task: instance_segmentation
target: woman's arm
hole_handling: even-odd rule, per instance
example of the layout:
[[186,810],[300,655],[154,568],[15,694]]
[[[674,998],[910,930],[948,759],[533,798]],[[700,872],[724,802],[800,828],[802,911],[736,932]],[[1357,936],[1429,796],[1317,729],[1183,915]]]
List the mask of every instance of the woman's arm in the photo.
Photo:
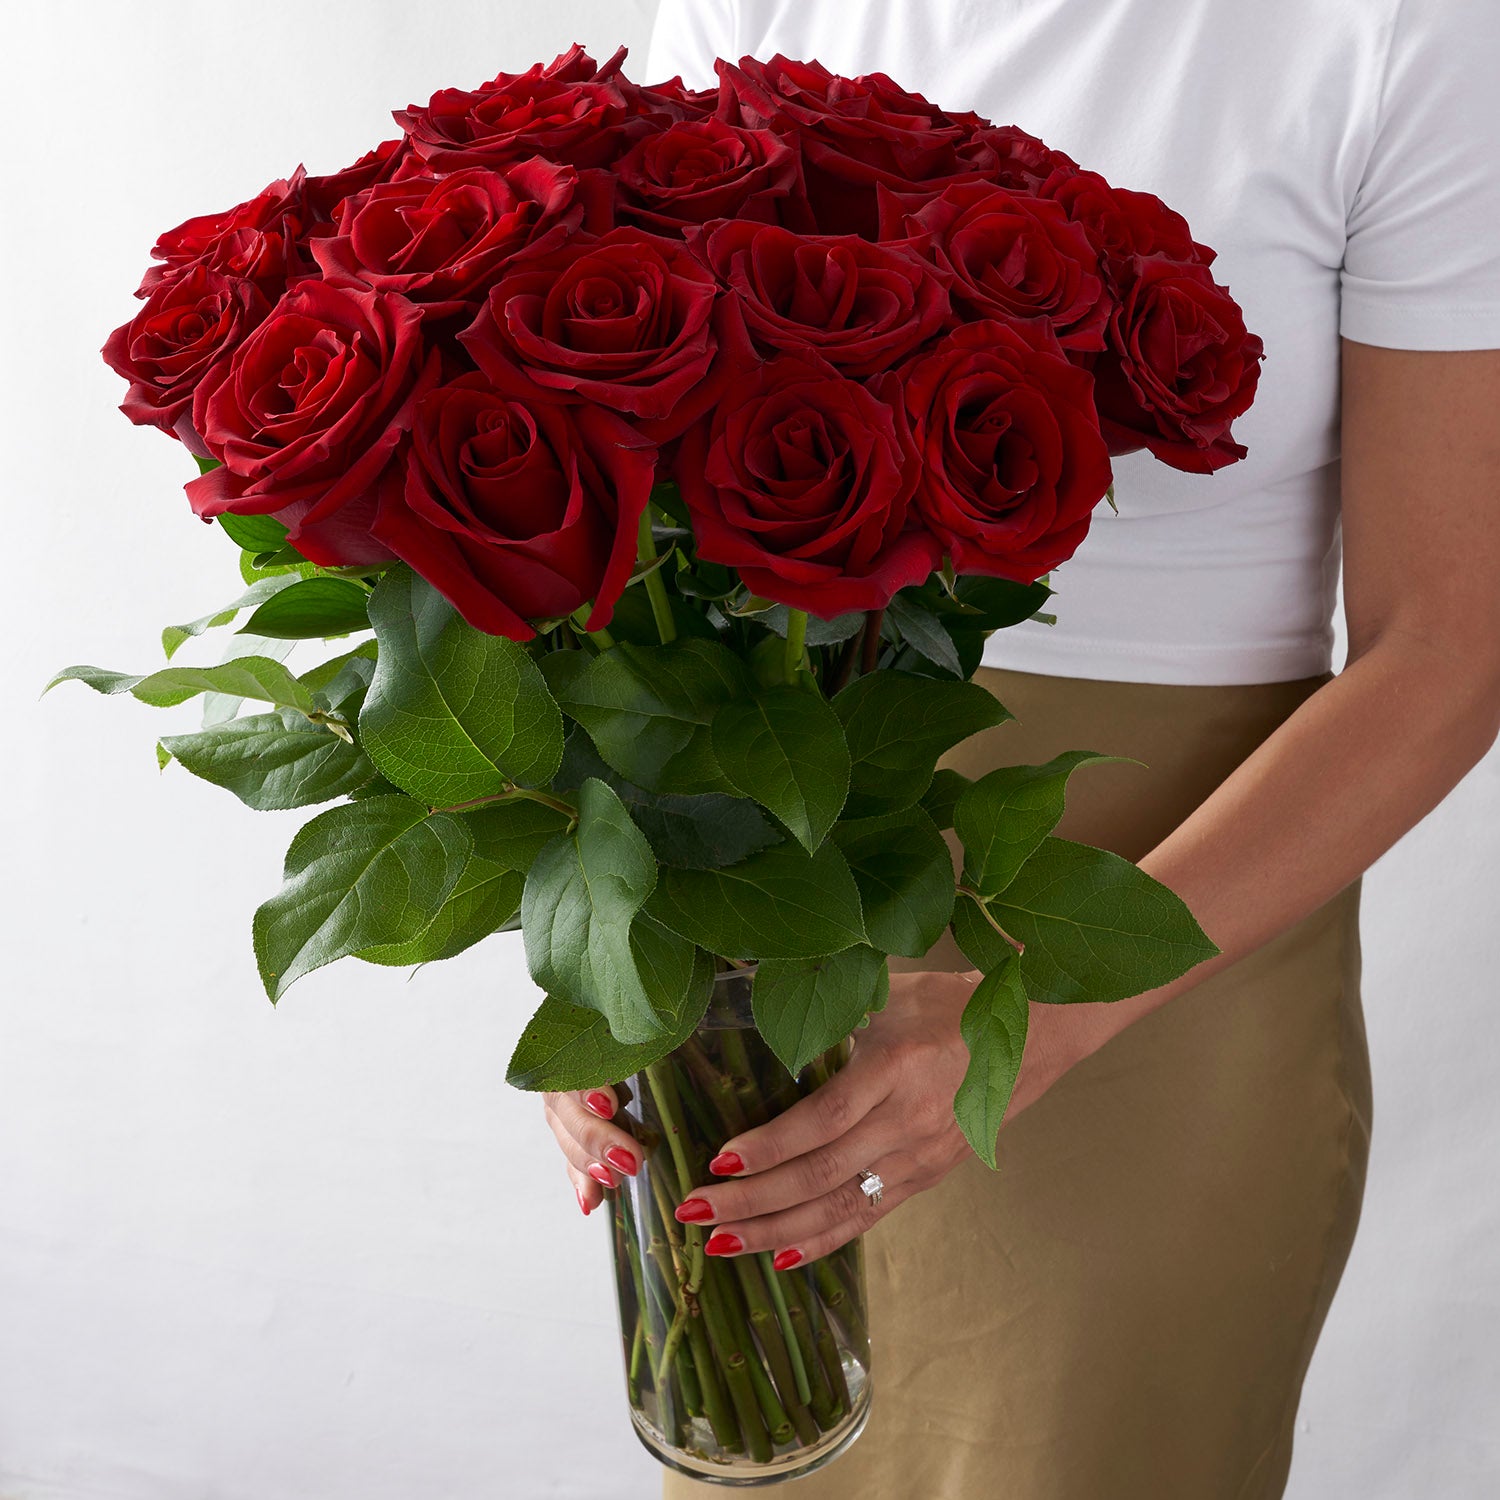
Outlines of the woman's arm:
[[1495,743],[1500,729],[1500,350],[1423,353],[1342,341],[1342,513],[1348,661],[1342,672],[1306,700],[1190,817],[1138,863],[1183,898],[1222,953],[1164,987],[1112,1004],[1056,1007],[1033,1070],[1024,1069],[1010,1113],[1025,1107],[1064,1070],[1139,1018],[1268,941],[1334,897],[1433,809]]

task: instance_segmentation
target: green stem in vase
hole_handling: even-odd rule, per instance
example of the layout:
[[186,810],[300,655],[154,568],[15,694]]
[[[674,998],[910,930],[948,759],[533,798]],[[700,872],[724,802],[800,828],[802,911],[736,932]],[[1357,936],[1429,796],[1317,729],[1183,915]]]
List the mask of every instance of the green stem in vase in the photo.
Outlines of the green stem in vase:
[[868,1349],[868,1336],[861,1311],[835,1268],[826,1257],[813,1262],[813,1275],[824,1305],[832,1316],[838,1319],[845,1330],[849,1344],[864,1363]]
[[815,1420],[823,1431],[827,1431],[840,1419],[841,1413],[836,1408],[834,1391],[820,1358],[813,1332],[813,1320],[808,1307],[805,1279],[801,1274],[794,1272],[783,1278],[791,1325],[812,1387],[809,1405]]
[[734,1092],[747,1125],[760,1125],[770,1117],[766,1111],[766,1101],[750,1062],[744,1036],[738,1027],[724,1031],[721,1045],[724,1061],[731,1074]]
[[681,1054],[703,1098],[719,1117],[728,1135],[732,1136],[743,1132],[746,1127],[730,1074],[716,1064],[694,1039],[682,1046]]
[[715,1275],[700,1302],[715,1356],[724,1374],[726,1385],[739,1421],[746,1451],[758,1462],[769,1462],[773,1453],[766,1417],[750,1372],[751,1362],[759,1362],[746,1326],[740,1322],[738,1333],[727,1315],[728,1300],[720,1291],[724,1283]]
[[733,1264],[748,1306],[750,1322],[765,1356],[785,1413],[803,1442],[810,1444],[817,1440],[817,1428],[799,1392],[786,1339],[766,1287],[759,1265],[753,1256],[734,1257]]
[[811,1401],[811,1388],[807,1371],[791,1320],[781,1273],[777,1272],[770,1252],[762,1251],[756,1255],[782,1330],[791,1362],[799,1401],[808,1406]]
[[744,1330],[743,1346],[748,1374],[771,1439],[777,1445],[790,1442],[795,1434],[795,1428],[783,1402],[766,1371],[751,1331],[751,1317],[736,1276],[723,1261],[710,1257],[709,1274],[714,1303],[731,1314],[736,1328]]
[[[690,1343],[686,1348],[679,1350],[675,1362],[671,1365],[672,1372],[680,1381],[683,1394],[684,1409],[692,1417],[702,1417],[706,1415],[701,1385],[696,1370],[695,1358]],[[688,1320],[693,1315],[689,1311]]]
[[[659,1061],[648,1066],[645,1071],[678,1176],[678,1188],[682,1197],[686,1197],[696,1185],[687,1154],[688,1146],[674,1078],[670,1066]],[[688,1258],[688,1277],[684,1287],[695,1293],[702,1284],[704,1272],[703,1236],[699,1225],[688,1225],[685,1234]]]
[[835,1420],[841,1419],[851,1409],[851,1400],[838,1346],[815,1286],[804,1280],[801,1285],[801,1294],[809,1315],[814,1343],[821,1368],[831,1387]]

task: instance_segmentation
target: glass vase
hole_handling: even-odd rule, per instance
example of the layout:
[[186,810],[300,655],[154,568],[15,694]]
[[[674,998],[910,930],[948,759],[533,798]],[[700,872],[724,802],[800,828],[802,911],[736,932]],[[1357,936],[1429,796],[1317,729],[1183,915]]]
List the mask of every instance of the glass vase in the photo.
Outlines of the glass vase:
[[772,1118],[829,1078],[849,1057],[853,1043],[846,1037],[793,1077],[761,1038],[750,1014],[754,967],[722,969],[716,976],[706,1014],[690,1038],[672,1053],[623,1082],[618,1121],[639,1140],[640,1171],[607,1192],[612,1214],[612,1247],[629,1402],[635,1430],[647,1449],[664,1464],[701,1480],[741,1486],[770,1483],[805,1474],[828,1463],[853,1442],[866,1422],[872,1390],[862,1239],[808,1263],[777,1272],[770,1251],[720,1257],[702,1253],[714,1227],[679,1223],[673,1211],[693,1190],[729,1180],[709,1173],[707,1164],[730,1137]]

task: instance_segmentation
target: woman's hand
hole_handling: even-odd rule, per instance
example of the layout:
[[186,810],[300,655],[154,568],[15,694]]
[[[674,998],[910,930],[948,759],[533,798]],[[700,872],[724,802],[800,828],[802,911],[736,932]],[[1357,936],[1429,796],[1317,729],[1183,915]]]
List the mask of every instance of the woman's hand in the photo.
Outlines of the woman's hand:
[[564,1154],[581,1212],[587,1215],[604,1200],[604,1186],[617,1187],[623,1175],[635,1176],[641,1167],[643,1153],[634,1138],[624,1129],[609,1123],[616,1112],[618,1101],[613,1089],[607,1086],[583,1091],[543,1091],[546,1118]]

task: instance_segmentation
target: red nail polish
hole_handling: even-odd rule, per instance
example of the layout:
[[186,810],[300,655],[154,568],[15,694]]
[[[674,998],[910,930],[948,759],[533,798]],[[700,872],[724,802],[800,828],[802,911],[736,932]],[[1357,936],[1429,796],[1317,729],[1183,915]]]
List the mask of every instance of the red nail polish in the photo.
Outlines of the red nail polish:
[[586,1169],[589,1175],[606,1187],[613,1187],[615,1184],[613,1176],[608,1167],[598,1162],[590,1162]]
[[606,1148],[605,1155],[606,1160],[619,1169],[629,1175],[634,1176],[638,1170],[638,1164],[635,1155],[627,1149],[617,1145]]
[[727,1254],[739,1252],[743,1249],[743,1243],[740,1237],[731,1233],[719,1232],[710,1237],[705,1246],[705,1252],[709,1254]]
[[715,1217],[713,1209],[707,1201],[697,1197],[689,1197],[674,1210],[674,1217],[681,1222],[703,1222]]
[[797,1265],[803,1258],[802,1252],[794,1247],[778,1252],[773,1258],[773,1266],[778,1271],[787,1270]]
[[709,1163],[709,1170],[716,1175],[726,1175],[738,1173],[744,1170],[744,1164],[738,1152],[721,1152]]
[[587,1094],[584,1101],[587,1107],[600,1117],[607,1120],[612,1119],[614,1114],[614,1105],[609,1095],[597,1090]]
[[575,1186],[575,1192],[580,1209],[584,1216],[588,1216],[591,1211],[590,1205],[588,1204],[581,1188]]

